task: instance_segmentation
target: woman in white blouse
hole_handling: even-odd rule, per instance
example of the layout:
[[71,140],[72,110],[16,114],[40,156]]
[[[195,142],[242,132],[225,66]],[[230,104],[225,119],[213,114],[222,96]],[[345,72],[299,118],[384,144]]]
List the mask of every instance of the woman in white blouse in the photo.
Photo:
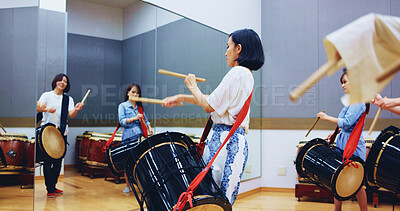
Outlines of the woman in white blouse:
[[[203,94],[198,87],[194,74],[189,74],[185,79],[185,83],[193,95],[178,94],[164,99],[166,107],[172,107],[177,103],[182,102],[189,103],[201,106],[207,113],[211,113],[211,117],[214,123],[211,134],[211,139],[208,140],[204,151],[203,158],[206,163],[210,161],[217,151],[228,134],[245,102],[252,92],[254,84],[254,80],[252,72],[261,68],[264,63],[264,55],[261,41],[257,33],[250,29],[241,29],[230,34],[227,44],[227,50],[225,54],[228,65],[231,68],[222,80],[218,87],[209,95]],[[238,128],[218,155],[212,166],[212,174],[215,181],[220,187],[225,194],[232,205],[233,205],[239,191],[240,180],[246,164],[248,155],[248,146],[246,136],[249,126],[249,121],[250,111],[246,117]]]

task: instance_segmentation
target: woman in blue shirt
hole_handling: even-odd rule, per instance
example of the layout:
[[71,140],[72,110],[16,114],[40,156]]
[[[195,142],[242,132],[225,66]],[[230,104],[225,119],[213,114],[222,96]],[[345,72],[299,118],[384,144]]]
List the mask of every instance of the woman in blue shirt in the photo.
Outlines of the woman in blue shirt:
[[[336,146],[341,149],[344,150],[351,133],[355,126],[367,107],[364,103],[357,103],[359,104],[346,105],[342,110],[337,118],[330,116],[323,112],[318,113],[317,115],[321,120],[325,120],[333,123],[338,125],[341,130],[336,140]],[[357,147],[353,154],[359,157],[365,161],[366,157],[366,147],[364,139],[361,133],[361,135]],[[367,198],[365,189],[362,187],[356,195],[357,200],[359,204],[361,211],[367,210]],[[343,73],[340,79],[344,93],[347,94],[349,93],[348,87],[349,85],[349,81],[346,70],[345,68]],[[337,211],[341,210],[342,202],[334,198],[335,209],[333,210]],[[328,136],[328,140],[333,134],[333,133]]]
[[[149,135],[153,135],[154,133],[153,129],[151,128],[150,123],[147,118],[144,111],[142,115],[139,111],[138,107],[142,107],[142,103],[131,100],[131,97],[141,97],[141,90],[139,85],[131,83],[127,88],[125,94],[125,102],[121,103],[118,108],[119,124],[124,128],[122,136],[122,144],[133,142],[138,142],[139,138],[144,135],[141,125],[141,121],[145,121],[145,123],[149,132]],[[126,187],[123,193],[130,193],[129,182],[125,173]]]

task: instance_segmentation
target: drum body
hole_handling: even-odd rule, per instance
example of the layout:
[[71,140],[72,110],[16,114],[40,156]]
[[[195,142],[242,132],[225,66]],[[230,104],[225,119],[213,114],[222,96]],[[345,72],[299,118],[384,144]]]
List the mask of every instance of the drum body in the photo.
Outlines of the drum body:
[[86,164],[91,168],[105,168],[109,165],[107,165],[105,153],[102,150],[108,140],[111,136],[112,135],[103,134],[95,133],[97,134],[92,134],[92,135],[89,140],[90,140],[88,148],[88,154]]
[[[133,190],[136,185],[139,194],[135,194],[141,207],[146,202],[147,209],[152,211],[173,210],[181,194],[186,191],[189,185],[198,174],[204,169],[205,165],[197,150],[195,145],[191,139],[184,134],[175,132],[166,132],[157,134],[149,137],[140,143],[131,151],[126,164],[126,174]],[[211,171],[205,177],[193,194],[193,208],[191,208],[188,202],[183,210],[233,210],[227,198],[221,191],[212,178]]]
[[367,185],[374,189],[381,187],[385,188],[395,193],[399,191],[400,181],[400,129],[393,126],[390,126],[382,131],[373,144],[367,157],[366,164],[366,171]]
[[55,126],[54,124],[48,123],[38,128],[37,127],[36,150],[36,163],[46,160],[58,160],[64,158],[66,151],[66,144],[63,137],[60,132]]
[[138,143],[139,142],[131,142],[127,144],[123,144],[122,145],[120,141],[116,142],[113,142],[110,147],[111,148],[107,149],[105,155],[107,163],[111,171],[115,176],[120,175],[125,172],[125,164],[130,152]]
[[296,159],[296,170],[301,177],[307,177],[314,183],[323,188],[328,190],[335,198],[341,201],[346,200],[357,194],[363,183],[364,173],[364,161],[360,158],[356,156],[351,156],[352,163],[348,165],[344,166],[342,161],[343,151],[336,147],[330,146],[328,144],[325,140],[317,138],[310,141],[302,147]]
[[0,137],[0,146],[2,149],[7,167],[3,166],[0,170],[0,174],[19,174],[25,170],[26,164],[26,150],[29,144],[29,142],[26,135],[22,134],[3,133]]

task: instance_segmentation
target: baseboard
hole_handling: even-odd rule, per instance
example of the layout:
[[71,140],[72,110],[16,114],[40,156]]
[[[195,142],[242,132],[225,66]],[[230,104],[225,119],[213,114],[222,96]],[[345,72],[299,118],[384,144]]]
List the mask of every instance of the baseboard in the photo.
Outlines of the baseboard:
[[249,191],[248,191],[238,194],[237,199],[243,198],[253,194],[255,194],[259,192],[279,192],[290,193],[294,193],[295,189],[293,188],[284,188],[266,187],[260,187],[258,188],[253,189]]

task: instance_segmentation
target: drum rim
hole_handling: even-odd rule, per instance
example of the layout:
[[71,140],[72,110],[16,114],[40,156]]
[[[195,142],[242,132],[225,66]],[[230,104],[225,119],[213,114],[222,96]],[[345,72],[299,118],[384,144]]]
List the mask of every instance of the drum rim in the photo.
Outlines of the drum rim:
[[[364,183],[365,173],[366,167],[365,169],[365,164],[362,159],[357,157],[353,157],[354,160],[351,161],[359,163],[363,168],[363,172],[364,172],[363,178],[359,186],[354,193],[346,197],[340,196],[337,192],[336,183],[337,185],[337,180],[340,174],[336,172],[341,171],[344,169],[345,165],[342,164],[339,168],[337,168],[332,176],[331,180],[331,184],[335,184],[333,189],[332,192],[335,198],[341,201],[347,200],[351,198],[357,194],[363,185]],[[350,163],[346,165],[346,166],[351,164]],[[355,158],[357,159],[354,159]]]
[[[55,124],[51,123],[46,123],[46,124],[41,126],[40,129],[41,130],[39,135],[37,143],[41,151],[46,155],[47,159],[58,160],[63,159],[66,153],[66,144],[64,140],[64,150],[63,155],[59,158],[56,159],[52,157],[44,150],[44,146],[42,141],[42,137],[43,131],[45,128],[50,126],[54,127],[59,131]],[[63,136],[60,131],[60,134],[63,138]],[[46,159],[45,157],[44,159]]]
[[306,174],[304,173],[303,168],[303,162],[305,157],[309,150],[315,146],[315,145],[320,144],[328,146],[330,145],[324,140],[320,138],[316,138],[307,142],[300,150],[296,158],[295,164],[297,173],[302,177],[304,177],[308,178]]
[[[209,204],[214,205],[221,207],[224,211],[230,211],[232,210],[232,206],[229,201],[224,194],[224,198],[215,196],[209,195],[194,195],[193,198],[193,208],[195,208],[197,206],[205,205]],[[184,210],[192,209],[189,203],[186,203],[186,204],[183,209]],[[207,203],[211,201],[216,202],[220,202],[218,203]]]

